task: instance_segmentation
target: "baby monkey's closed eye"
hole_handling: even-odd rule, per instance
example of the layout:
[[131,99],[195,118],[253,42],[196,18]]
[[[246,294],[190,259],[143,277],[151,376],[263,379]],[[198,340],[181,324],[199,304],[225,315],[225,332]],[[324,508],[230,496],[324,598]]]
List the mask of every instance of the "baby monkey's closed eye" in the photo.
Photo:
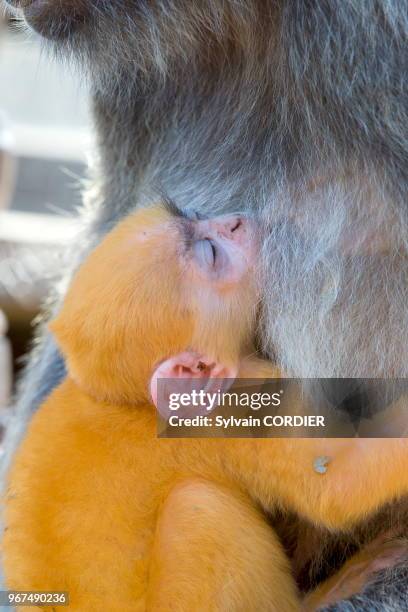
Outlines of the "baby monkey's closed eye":
[[217,249],[214,242],[210,238],[206,238],[195,241],[193,245],[193,249],[195,257],[199,264],[205,267],[213,268],[215,266],[217,257]]

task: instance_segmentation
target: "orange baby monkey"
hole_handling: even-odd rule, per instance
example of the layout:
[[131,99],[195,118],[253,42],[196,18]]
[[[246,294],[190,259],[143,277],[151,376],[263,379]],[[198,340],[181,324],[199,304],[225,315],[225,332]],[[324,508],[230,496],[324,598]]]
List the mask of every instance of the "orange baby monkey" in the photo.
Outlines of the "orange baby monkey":
[[[156,611],[294,611],[302,604],[285,553],[263,513],[279,505],[330,529],[346,529],[392,499],[408,492],[408,451],[405,441],[305,440],[157,439],[155,402],[157,378],[231,378],[242,376],[277,377],[277,371],[270,363],[246,355],[251,354],[259,295],[254,271],[258,249],[255,229],[247,218],[235,215],[197,222],[175,215],[164,204],[132,214],[114,229],[79,268],[52,328],[66,359],[68,376],[36,413],[11,469],[6,503],[3,554],[7,588],[18,590],[69,591],[70,610],[99,612]],[[317,455],[333,457],[326,475],[317,474],[312,467]],[[360,469],[348,469],[357,461]],[[345,484],[352,495],[344,496]],[[387,462],[381,460],[385,449]]]

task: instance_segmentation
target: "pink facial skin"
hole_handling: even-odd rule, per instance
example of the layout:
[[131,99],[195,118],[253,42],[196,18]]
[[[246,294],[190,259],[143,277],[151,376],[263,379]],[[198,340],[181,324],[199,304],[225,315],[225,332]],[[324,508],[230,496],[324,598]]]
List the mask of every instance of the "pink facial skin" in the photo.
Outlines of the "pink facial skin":
[[234,284],[240,281],[243,277],[254,264],[257,247],[256,233],[253,224],[247,217],[240,215],[224,215],[213,219],[194,222],[194,236],[192,245],[193,261],[194,268],[207,280],[223,285]]

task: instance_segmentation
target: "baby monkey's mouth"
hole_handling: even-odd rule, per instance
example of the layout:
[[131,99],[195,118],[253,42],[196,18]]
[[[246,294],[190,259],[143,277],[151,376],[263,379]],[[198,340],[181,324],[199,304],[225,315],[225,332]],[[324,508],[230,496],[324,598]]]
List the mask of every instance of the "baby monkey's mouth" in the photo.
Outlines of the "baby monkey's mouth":
[[23,15],[27,23],[36,31],[44,37],[54,40],[64,39],[68,37],[79,24],[84,23],[89,13],[88,3],[84,0],[59,1],[51,0],[6,0],[7,3]]

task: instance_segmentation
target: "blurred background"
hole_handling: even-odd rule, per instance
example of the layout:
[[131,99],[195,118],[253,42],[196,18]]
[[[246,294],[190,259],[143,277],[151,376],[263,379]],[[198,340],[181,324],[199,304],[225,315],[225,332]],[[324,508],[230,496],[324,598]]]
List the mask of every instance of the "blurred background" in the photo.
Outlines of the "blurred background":
[[0,14],[0,408],[7,404],[31,341],[36,318],[47,295],[51,281],[63,264],[62,255],[64,244],[74,236],[76,211],[80,201],[80,183],[84,176],[90,129],[86,88],[67,67],[53,61],[41,46],[39,38],[25,30],[20,24]]

